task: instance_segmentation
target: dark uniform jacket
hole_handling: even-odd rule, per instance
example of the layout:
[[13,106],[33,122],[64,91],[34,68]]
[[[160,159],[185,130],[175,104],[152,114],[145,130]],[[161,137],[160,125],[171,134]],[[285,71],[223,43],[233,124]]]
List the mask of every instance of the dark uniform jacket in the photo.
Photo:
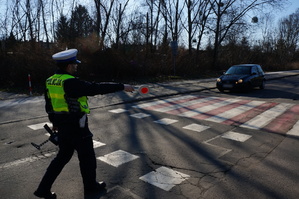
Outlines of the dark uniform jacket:
[[[92,96],[100,94],[104,94],[111,93],[119,91],[124,90],[124,85],[122,84],[106,83],[95,83],[81,80],[77,78],[72,78],[64,81],[64,90],[67,96],[71,98],[76,98],[74,99],[84,96]],[[75,113],[61,114],[53,113],[53,110],[52,105],[50,99],[48,99],[47,90],[46,91],[45,95],[46,105],[46,110],[49,116],[50,121],[53,123],[53,126],[58,126],[64,124],[68,124],[72,123],[74,124],[78,124],[79,119],[81,118],[84,113],[79,113],[81,112]],[[57,70],[56,74],[69,74],[66,72],[61,70]]]

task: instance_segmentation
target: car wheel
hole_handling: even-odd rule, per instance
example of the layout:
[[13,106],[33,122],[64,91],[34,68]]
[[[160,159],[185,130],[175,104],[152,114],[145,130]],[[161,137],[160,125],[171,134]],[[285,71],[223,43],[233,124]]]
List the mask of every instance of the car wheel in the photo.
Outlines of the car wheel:
[[260,84],[260,89],[264,89],[265,87],[265,81],[264,79],[261,85]]

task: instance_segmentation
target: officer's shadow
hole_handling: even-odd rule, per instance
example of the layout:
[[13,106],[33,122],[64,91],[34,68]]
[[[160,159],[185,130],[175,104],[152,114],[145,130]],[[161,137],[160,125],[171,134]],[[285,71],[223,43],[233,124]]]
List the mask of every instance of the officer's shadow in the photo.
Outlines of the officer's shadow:
[[97,193],[87,194],[84,195],[84,199],[99,199],[105,195],[107,194],[107,190],[106,189],[102,191]]

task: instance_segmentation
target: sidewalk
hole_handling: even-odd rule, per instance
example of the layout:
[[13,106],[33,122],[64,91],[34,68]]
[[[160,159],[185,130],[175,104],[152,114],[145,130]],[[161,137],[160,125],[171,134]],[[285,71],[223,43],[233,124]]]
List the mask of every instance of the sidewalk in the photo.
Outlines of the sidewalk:
[[[114,105],[119,104],[126,102],[137,102],[143,100],[148,100],[157,98],[170,96],[180,94],[196,92],[209,89],[216,88],[215,82],[215,78],[211,79],[193,80],[186,80],[178,82],[172,82],[149,84],[144,84],[149,88],[150,92],[148,94],[142,95],[137,92],[138,88],[142,85],[135,85],[134,87],[136,91],[132,93],[124,92],[119,92],[108,94],[89,97],[89,105],[91,109]],[[15,104],[19,102],[24,102],[23,98],[27,101],[34,98],[38,98],[43,99],[43,96],[30,96],[25,94],[21,94],[9,93],[0,91],[0,104],[5,101],[5,104]],[[6,103],[10,101],[12,103]]]
[[3,100],[13,99],[20,98],[28,97],[30,95],[22,94],[11,93],[0,91],[0,101]]

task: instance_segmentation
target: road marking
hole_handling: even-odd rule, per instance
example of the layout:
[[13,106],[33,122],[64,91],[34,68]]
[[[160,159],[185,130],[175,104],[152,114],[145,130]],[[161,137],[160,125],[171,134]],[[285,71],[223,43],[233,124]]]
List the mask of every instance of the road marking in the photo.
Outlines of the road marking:
[[253,109],[250,109],[231,118],[221,123],[224,124],[229,125],[233,125],[238,126],[248,121],[265,111],[269,109],[278,105],[278,103],[270,102],[265,102],[262,104],[251,108]]
[[[149,106],[144,109],[149,110],[155,109],[157,111],[164,112],[169,111],[171,110],[179,108],[174,106],[180,105],[183,106],[185,104],[195,103],[203,100],[203,98],[204,97],[198,96],[199,97],[193,96],[189,96],[191,97],[181,99],[165,101],[164,103],[159,103],[158,105],[150,106]],[[206,101],[206,97],[204,100],[205,101]],[[175,99],[177,98],[173,98],[171,99]]]
[[277,117],[264,127],[262,128],[265,130],[269,132],[281,133],[285,133],[289,131],[290,131],[299,119],[299,105],[295,105],[293,106]]
[[190,117],[200,119],[197,117],[206,116],[206,114],[205,113],[212,110],[228,105],[239,101],[241,100],[235,99],[224,99],[226,100],[222,100],[216,103],[214,103],[211,101],[208,102],[211,104],[207,105],[203,106],[204,107],[197,108],[194,110],[188,111],[179,115],[179,116]]
[[219,136],[216,136],[203,142],[205,144],[219,149],[223,151],[218,155],[217,154],[217,158],[221,158],[219,157],[223,156],[232,151],[232,149],[228,149],[221,146],[216,145],[209,143],[212,141],[221,137],[221,135],[217,135]]
[[291,130],[287,132],[288,135],[299,136],[299,120],[298,120]]
[[219,123],[223,122],[227,120],[243,113],[247,111],[264,103],[265,102],[257,101],[251,101],[247,103],[236,107],[221,113],[213,116],[206,119],[205,120]]
[[214,97],[202,98],[203,97],[198,97],[196,98],[190,98],[187,100],[173,101],[175,102],[169,103],[165,103],[159,107],[148,107],[147,110],[155,109],[155,111],[166,113],[173,110],[178,110],[178,109],[190,106],[201,103],[209,101],[215,99]]
[[[102,146],[105,146],[107,144],[94,140],[93,141],[93,148],[98,148]],[[48,135],[47,133],[46,136],[50,137],[49,133]]]
[[[5,163],[0,164],[0,169],[8,168],[13,166],[17,166],[28,162],[33,162],[42,159],[44,159],[56,154],[56,152],[51,152],[53,153],[48,153],[41,155],[29,157],[17,160],[11,162]],[[93,140],[94,149],[105,145],[107,144],[97,141]]]
[[293,104],[282,103],[264,112],[250,120],[240,126],[240,127],[253,129],[258,130],[262,128],[268,124],[278,116],[285,112],[285,111],[293,106]]
[[93,146],[94,148],[98,148],[102,146],[105,146],[107,144],[97,141],[93,140]]
[[232,140],[240,142],[244,142],[251,138],[252,137],[251,135],[243,134],[231,131],[224,133],[221,137],[223,138]]
[[6,163],[0,164],[0,169],[8,168],[14,166],[18,166],[22,164],[30,162],[30,163],[38,160],[48,158],[56,154],[56,152],[51,152],[53,153],[48,153],[41,155],[29,157],[25,158],[10,162]]
[[157,169],[155,170],[157,171],[153,171],[139,178],[141,180],[148,183],[160,188],[166,191],[168,191],[174,187],[175,186],[180,184],[187,179],[191,177],[190,176],[186,174],[164,167],[161,167]]
[[196,96],[190,95],[190,96],[175,98],[171,98],[148,103],[144,103],[133,107],[165,113],[202,120],[210,121],[227,125],[231,125],[258,130],[262,129],[269,132],[286,133],[290,130],[299,119],[299,105],[284,103],[280,103],[260,101],[246,100],[228,98]]
[[138,113],[130,115],[132,117],[141,119],[147,117],[151,116],[149,114],[141,113]]
[[36,130],[43,129],[45,124],[47,124],[51,129],[52,127],[52,123],[46,122],[41,123],[27,126],[33,130]]
[[106,163],[115,167],[117,167],[121,165],[134,160],[140,157],[129,153],[122,150],[118,150],[118,151],[113,152],[103,156],[97,157],[97,159],[102,161]]
[[161,119],[153,122],[164,125],[168,125],[178,122],[178,120],[171,119],[167,118],[162,118],[164,119]]
[[120,113],[127,112],[127,110],[120,108],[117,109],[109,110],[109,112],[114,113]]
[[145,109],[145,108],[154,106],[167,103],[169,102],[173,102],[181,100],[192,99],[196,97],[192,95],[186,95],[184,96],[177,97],[175,98],[171,98],[163,100],[153,101],[154,102],[145,103],[133,106],[131,107],[136,108],[141,108]]
[[208,126],[206,126],[193,123],[193,124],[188,125],[183,127],[184,129],[193,130],[191,131],[201,132],[205,130],[211,128]]

